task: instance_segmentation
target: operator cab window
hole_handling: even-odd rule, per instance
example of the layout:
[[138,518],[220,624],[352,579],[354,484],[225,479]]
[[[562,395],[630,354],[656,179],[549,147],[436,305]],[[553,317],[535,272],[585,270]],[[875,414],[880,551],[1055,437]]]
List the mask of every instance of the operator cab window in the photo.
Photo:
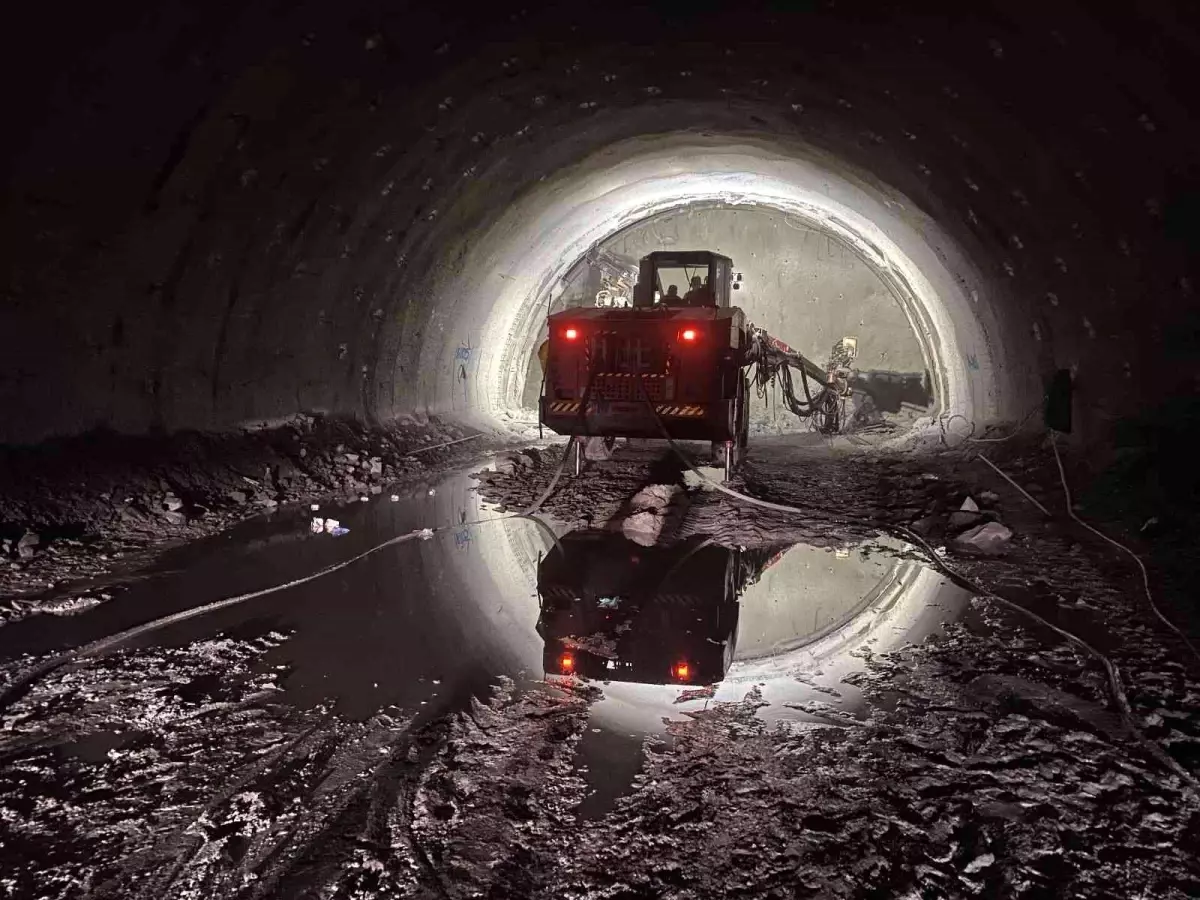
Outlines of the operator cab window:
[[709,269],[708,265],[676,266],[661,265],[657,268],[655,289],[656,303],[670,306],[685,307],[713,305],[715,301],[709,281]]

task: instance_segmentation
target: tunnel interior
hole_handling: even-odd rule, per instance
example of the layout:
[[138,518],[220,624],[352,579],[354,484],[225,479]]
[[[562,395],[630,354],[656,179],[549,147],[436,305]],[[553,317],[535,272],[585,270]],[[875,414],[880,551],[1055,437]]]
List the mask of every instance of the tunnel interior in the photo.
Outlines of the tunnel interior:
[[[1200,105],[1194,84],[1200,13],[1170,0],[1127,6],[987,2],[949,10],[826,0],[461,6],[366,0],[134,1],[117,9],[42,3],[0,40],[0,83],[9,87],[0,162],[0,841],[29,851],[10,883],[41,886],[39,867],[100,897],[188,886],[209,896],[603,896],[623,877],[630,894],[773,897],[786,885],[829,896],[1194,896],[1200,733],[1194,667],[1200,356],[1195,264],[1200,257]],[[745,317],[821,366],[852,345],[856,414],[836,440],[787,410],[775,381],[749,398],[750,453],[722,475],[677,442],[582,448],[538,429],[550,314],[626,302],[639,259],[658,250],[707,250],[730,256]],[[655,671],[645,675],[621,654],[634,644]],[[570,555],[593,539],[608,556]]]
[[[656,250],[706,247],[731,257],[742,278],[732,299],[755,325],[762,327],[812,360],[828,361],[834,344],[847,338],[855,342],[862,387],[872,391],[873,405],[890,421],[908,421],[937,413],[929,365],[930,349],[884,282],[841,239],[806,225],[789,215],[752,207],[690,205],[680,210],[661,214],[627,227],[596,246],[603,259],[587,256],[570,269],[547,304],[549,312],[592,305],[597,299],[628,303],[631,281],[636,282],[637,259]],[[779,433],[798,430],[808,424],[781,409],[778,395],[752,396],[751,427],[756,431]],[[530,352],[521,403],[534,418],[544,372],[536,353]],[[542,326],[536,340],[546,339],[549,330]]]
[[[315,3],[285,13],[254,7],[232,19],[169,6],[97,32],[72,71],[21,98],[25,141],[10,143],[5,221],[4,441],[23,445],[103,427],[126,433],[238,428],[310,409],[378,422],[434,414],[491,427],[527,405],[528,361],[548,303],[586,251],[698,216],[714,203],[730,209],[729,247],[757,213],[834,243],[884,284],[919,341],[937,416],[961,415],[981,428],[1025,416],[1056,369],[1073,371],[1080,396],[1077,424],[1099,435],[1140,403],[1140,384],[1189,383],[1195,373],[1158,347],[1192,307],[1186,240],[1176,223],[1185,212],[1191,125],[1169,67],[1146,68],[1106,21],[1065,8],[1032,29],[1015,12],[982,14],[961,25],[883,9],[850,25],[831,8],[633,11],[616,21],[581,23],[558,5],[466,24],[411,8],[344,24]],[[802,316],[835,299],[807,289],[818,270],[763,247],[734,264],[755,272],[745,296],[795,320],[796,335],[818,335]],[[646,43],[610,41],[665,16],[689,50],[685,66]],[[169,65],[129,49],[174,34]],[[786,52],[746,52],[779,27],[793,36]],[[1089,61],[1108,57],[1129,63],[1097,82]],[[1138,32],[1162,41],[1155,12],[1143,12]],[[558,29],[577,38],[564,45],[534,37]],[[420,48],[397,29],[422,22]],[[895,315],[857,326],[886,333]],[[719,36],[736,22],[737,47]]]

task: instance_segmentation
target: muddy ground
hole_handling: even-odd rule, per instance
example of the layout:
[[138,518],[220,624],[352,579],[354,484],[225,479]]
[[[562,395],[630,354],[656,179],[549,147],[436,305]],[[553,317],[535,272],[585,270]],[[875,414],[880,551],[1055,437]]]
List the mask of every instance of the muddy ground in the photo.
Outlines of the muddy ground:
[[34,613],[71,614],[110,599],[165,549],[225,530],[236,522],[289,505],[374,496],[448,467],[498,442],[496,435],[482,435],[434,420],[401,421],[387,428],[369,428],[351,420],[302,414],[277,427],[226,435],[186,433],[160,439],[99,434],[33,450],[0,447],[0,626]]
[[[365,719],[348,719],[331,704],[303,710],[277,700],[289,672],[261,661],[290,635],[274,631],[254,639],[221,634],[175,647],[134,647],[55,670],[0,712],[0,842],[9,861],[0,879],[0,897],[455,897],[569,898],[996,897],[1183,898],[1199,894],[1200,669],[1194,657],[1150,617],[1131,566],[1059,518],[1049,520],[987,470],[960,453],[925,458],[823,459],[774,456],[767,447],[745,469],[739,489],[808,510],[804,515],[764,517],[686,482],[677,464],[636,456],[591,464],[583,478],[563,478],[543,508],[564,521],[599,527],[630,512],[630,498],[647,484],[679,479],[678,512],[663,514],[667,540],[703,528],[728,540],[800,540],[833,546],[869,531],[864,522],[896,521],[920,529],[951,565],[981,585],[1084,637],[1116,664],[1133,716],[1124,721],[1101,663],[1060,636],[985,598],[926,642],[882,655],[863,650],[867,671],[853,680],[867,704],[851,715],[831,707],[826,721],[767,725],[756,713],[765,703],[753,684],[740,702],[693,703],[643,747],[644,763],[630,790],[601,816],[579,814],[587,789],[575,755],[605,685],[555,679],[537,684],[494,678],[490,690],[447,698],[435,711],[383,708]],[[515,509],[528,505],[549,484],[561,457],[552,449],[528,452],[480,480],[484,495]],[[981,502],[980,520],[1001,520],[1014,534],[999,555],[974,555],[956,546],[953,536],[971,523],[952,517],[968,494]],[[1003,460],[1009,471],[1053,508],[1053,483],[1043,449]],[[4,667],[6,680],[38,660],[22,659]]]

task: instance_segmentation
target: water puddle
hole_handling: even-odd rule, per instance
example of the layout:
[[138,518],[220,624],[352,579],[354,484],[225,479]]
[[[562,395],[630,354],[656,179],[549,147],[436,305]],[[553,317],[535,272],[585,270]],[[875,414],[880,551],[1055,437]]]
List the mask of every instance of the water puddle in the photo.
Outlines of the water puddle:
[[[609,531],[560,532],[557,541],[529,520],[501,516],[481,502],[465,472],[403,494],[321,509],[280,511],[167,555],[153,576],[134,583],[117,600],[72,619],[36,617],[0,629],[0,663],[79,645],[181,610],[298,579],[414,529],[447,527],[431,537],[393,545],[327,576],[153,631],[122,648],[183,648],[221,635],[244,639],[284,635],[257,664],[283,673],[274,700],[308,708],[327,704],[345,717],[364,719],[387,707],[435,717],[462,708],[505,675],[523,684],[576,676],[598,683],[604,696],[592,706],[577,761],[591,792],[580,814],[601,815],[637,777],[646,738],[665,739],[666,722],[757,689],[765,704],[758,714],[764,722],[852,727],[863,701],[846,678],[864,669],[864,657],[920,642],[958,614],[966,598],[931,570],[893,554],[885,540],[834,552],[801,545],[729,549],[699,537],[670,547],[642,546]],[[122,737],[101,735],[74,751],[89,759],[121,744]],[[333,517],[350,531],[340,538],[310,529],[312,516]]]
[[590,726],[579,747],[579,760],[591,790],[582,815],[602,815],[629,785],[638,768],[644,738],[665,733],[667,722],[703,708],[712,701],[740,701],[753,689],[765,704],[757,714],[767,724],[785,722],[832,726],[853,726],[862,707],[861,694],[845,679],[865,669],[867,657],[920,642],[959,614],[967,597],[927,568],[888,552],[902,547],[883,538],[864,546],[833,551],[801,545],[745,549],[723,547],[699,538],[668,547],[644,547],[610,531],[576,531],[563,536],[538,567],[539,633],[544,641],[543,666],[550,675],[591,678],[602,683],[604,697],[592,707]]

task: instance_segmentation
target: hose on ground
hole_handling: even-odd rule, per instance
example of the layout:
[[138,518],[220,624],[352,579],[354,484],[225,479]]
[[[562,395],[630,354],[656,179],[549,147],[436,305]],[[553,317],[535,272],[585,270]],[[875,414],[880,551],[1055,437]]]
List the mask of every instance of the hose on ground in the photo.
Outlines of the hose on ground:
[[[23,696],[40,679],[75,660],[96,656],[139,636],[254,599],[303,585],[341,570],[383,549],[419,538],[427,539],[449,529],[490,523],[515,518],[529,519],[548,534],[558,550],[562,553],[562,547],[552,529],[535,514],[555,490],[569,456],[569,451],[563,457],[546,489],[528,508],[520,512],[451,525],[415,530],[380,543],[353,557],[297,579],[258,590],[229,597],[153,620],[56,655],[19,674],[0,691],[0,712],[4,711]],[[577,439],[580,426],[586,422],[586,412],[595,374],[593,369],[590,373],[581,400],[578,424],[571,436],[571,444]]]
[[18,675],[0,691],[0,712],[4,711],[23,696],[41,678],[76,660],[98,656],[140,636],[198,617],[265,596],[307,584],[346,568],[384,549],[417,539],[428,539],[440,533],[463,527],[487,524],[515,518],[529,519],[549,534],[556,547],[562,549],[555,534],[543,520],[528,512],[520,512],[430,528],[417,529],[379,543],[350,558],[328,566],[308,575],[261,589],[228,597],[159,618],[63,652],[40,663]]
[[[1104,654],[1077,635],[1050,622],[1033,611],[985,589],[947,564],[924,539],[906,527],[870,517],[856,517],[815,505],[810,508],[847,524],[855,524],[890,533],[921,549],[935,568],[957,585],[972,594],[988,599],[1053,631],[1078,647],[1101,664],[1106,673],[1112,698],[1127,729],[1141,747],[1154,759],[1173,772],[1194,789],[1200,789],[1200,782],[1157,744],[1147,739],[1136,723],[1125,692],[1118,667]],[[710,487],[736,499],[764,508],[792,515],[808,515],[806,511],[797,507],[766,501],[738,491],[705,476],[672,437],[654,408],[639,377],[639,389],[664,438],[686,467]]]

